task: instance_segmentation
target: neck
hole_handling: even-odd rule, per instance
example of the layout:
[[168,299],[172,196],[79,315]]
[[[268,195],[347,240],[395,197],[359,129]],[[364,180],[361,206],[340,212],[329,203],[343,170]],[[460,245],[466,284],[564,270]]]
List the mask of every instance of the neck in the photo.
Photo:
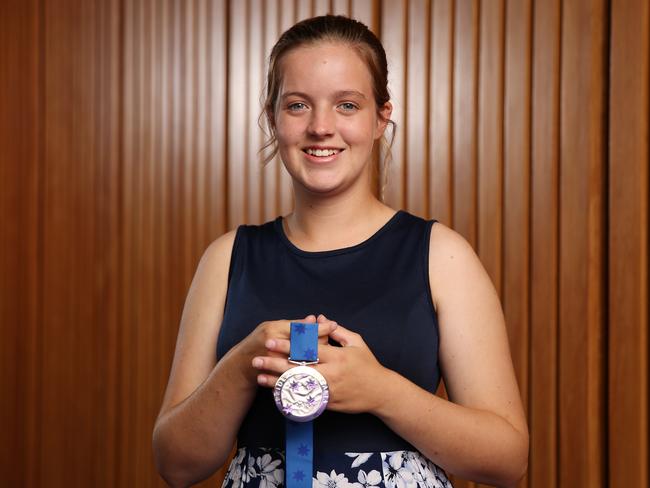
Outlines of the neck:
[[368,189],[368,191],[343,193],[336,196],[321,196],[295,191],[295,210],[285,218],[285,231],[289,239],[300,248],[310,251],[335,249],[352,246],[368,238],[382,226],[395,212],[376,198]]

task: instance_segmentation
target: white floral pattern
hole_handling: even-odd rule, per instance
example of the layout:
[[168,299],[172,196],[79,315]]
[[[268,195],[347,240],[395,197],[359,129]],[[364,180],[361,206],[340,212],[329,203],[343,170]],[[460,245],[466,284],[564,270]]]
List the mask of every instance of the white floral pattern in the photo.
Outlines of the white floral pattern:
[[[390,452],[327,454],[321,457],[315,467],[315,477],[311,479],[313,488],[453,488],[443,471],[417,451],[396,451]],[[222,488],[285,488],[284,451],[276,448],[247,448],[243,447],[238,450],[229,467]]]

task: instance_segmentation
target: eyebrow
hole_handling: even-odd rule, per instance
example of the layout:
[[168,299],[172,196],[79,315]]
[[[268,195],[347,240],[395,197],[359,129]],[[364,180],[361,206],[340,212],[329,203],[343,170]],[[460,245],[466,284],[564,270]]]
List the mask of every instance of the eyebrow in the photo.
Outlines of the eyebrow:
[[[361,98],[365,100],[366,96],[362,93],[358,91],[354,90],[343,90],[334,93],[332,98],[340,99],[338,98],[357,97]],[[281,95],[281,99],[285,99],[293,96],[301,98],[309,99],[310,97],[306,94],[302,92],[292,91],[293,92],[288,92]]]

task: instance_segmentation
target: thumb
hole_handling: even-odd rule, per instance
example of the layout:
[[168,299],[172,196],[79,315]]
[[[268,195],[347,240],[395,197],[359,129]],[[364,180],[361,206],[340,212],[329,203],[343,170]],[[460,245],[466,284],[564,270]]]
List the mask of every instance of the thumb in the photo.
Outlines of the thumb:
[[365,345],[365,343],[360,335],[340,325],[328,335],[337,342],[344,346],[360,346]]

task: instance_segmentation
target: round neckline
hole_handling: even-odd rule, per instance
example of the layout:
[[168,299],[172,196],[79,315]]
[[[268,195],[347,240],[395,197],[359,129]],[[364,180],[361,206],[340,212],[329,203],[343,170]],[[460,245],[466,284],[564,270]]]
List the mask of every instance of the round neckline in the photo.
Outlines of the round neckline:
[[294,253],[304,257],[322,257],[333,256],[356,251],[370,244],[391,228],[397,221],[404,212],[403,210],[397,210],[376,232],[360,243],[347,247],[329,250],[319,251],[306,251],[299,248],[290,241],[284,230],[283,223],[283,216],[278,216],[274,222],[274,226],[276,231],[285,245]]

